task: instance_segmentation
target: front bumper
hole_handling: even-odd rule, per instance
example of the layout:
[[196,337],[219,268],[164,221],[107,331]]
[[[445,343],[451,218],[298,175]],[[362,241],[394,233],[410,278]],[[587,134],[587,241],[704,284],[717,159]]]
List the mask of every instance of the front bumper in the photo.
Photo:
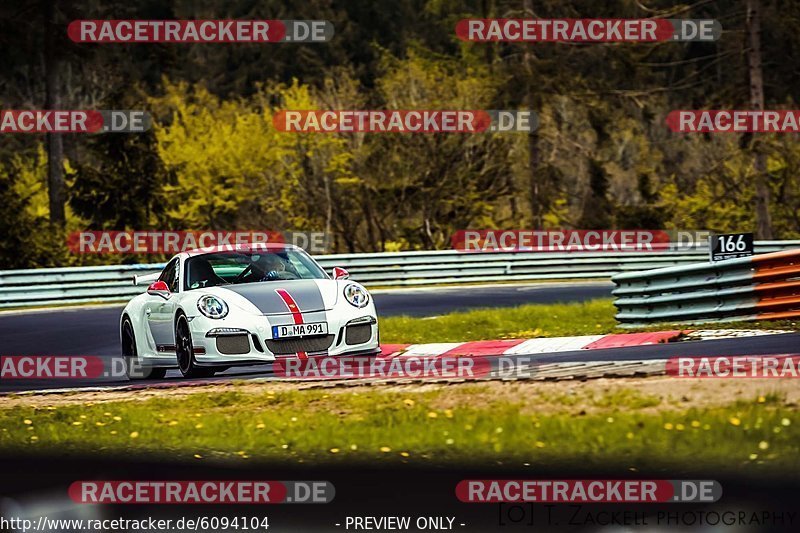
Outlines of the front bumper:
[[377,321],[373,306],[363,309],[354,309],[348,313],[335,313],[328,311],[303,313],[304,323],[323,322],[328,323],[328,335],[275,340],[272,336],[272,326],[290,325],[294,323],[291,314],[269,315],[250,315],[213,320],[202,316],[193,317],[189,320],[196,361],[200,366],[233,366],[273,362],[277,359],[297,356],[298,352],[313,356],[322,355],[336,356],[377,354],[379,350],[379,335]]

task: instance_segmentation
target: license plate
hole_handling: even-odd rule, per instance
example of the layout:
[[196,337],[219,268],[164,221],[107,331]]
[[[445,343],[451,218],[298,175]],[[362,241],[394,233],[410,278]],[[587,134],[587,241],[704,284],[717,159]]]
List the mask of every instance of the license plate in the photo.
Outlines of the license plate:
[[324,335],[328,334],[328,324],[325,322],[321,322],[317,323],[295,324],[292,325],[278,326],[272,326],[273,339],[278,339],[316,335]]

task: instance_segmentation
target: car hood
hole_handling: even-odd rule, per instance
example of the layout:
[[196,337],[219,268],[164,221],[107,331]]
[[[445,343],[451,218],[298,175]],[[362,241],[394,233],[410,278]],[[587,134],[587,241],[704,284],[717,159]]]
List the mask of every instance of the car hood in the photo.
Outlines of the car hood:
[[[336,304],[339,292],[337,282],[332,280],[302,280],[257,282],[238,285],[226,285],[222,287],[215,287],[222,292],[233,292],[244,298],[262,314],[266,315],[290,313],[289,303],[293,302],[301,313],[313,312],[333,309]],[[224,294],[219,294],[224,298]]]

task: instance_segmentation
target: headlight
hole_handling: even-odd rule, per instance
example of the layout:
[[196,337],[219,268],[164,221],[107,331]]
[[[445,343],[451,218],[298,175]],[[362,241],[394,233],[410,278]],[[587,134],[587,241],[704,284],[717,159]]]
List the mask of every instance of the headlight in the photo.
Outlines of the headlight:
[[344,289],[343,294],[348,303],[358,308],[364,308],[369,302],[369,295],[367,291],[359,286],[354,284],[347,284]]
[[227,305],[223,300],[212,295],[207,295],[199,298],[197,305],[199,311],[205,316],[212,319],[220,319],[225,317],[228,313],[229,309]]

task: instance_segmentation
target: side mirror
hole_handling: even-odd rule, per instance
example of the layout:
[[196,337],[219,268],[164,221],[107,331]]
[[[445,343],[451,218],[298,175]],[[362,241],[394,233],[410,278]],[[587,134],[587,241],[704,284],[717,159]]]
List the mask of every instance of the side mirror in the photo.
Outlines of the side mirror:
[[342,280],[349,279],[349,273],[344,268],[338,267],[334,267],[333,270],[333,279],[336,280]]
[[171,295],[169,288],[165,281],[155,281],[148,287],[147,292],[150,295],[159,296],[163,298],[168,299]]
[[158,280],[162,272],[154,272],[154,273],[143,275],[135,275],[133,279],[134,285],[149,285]]

